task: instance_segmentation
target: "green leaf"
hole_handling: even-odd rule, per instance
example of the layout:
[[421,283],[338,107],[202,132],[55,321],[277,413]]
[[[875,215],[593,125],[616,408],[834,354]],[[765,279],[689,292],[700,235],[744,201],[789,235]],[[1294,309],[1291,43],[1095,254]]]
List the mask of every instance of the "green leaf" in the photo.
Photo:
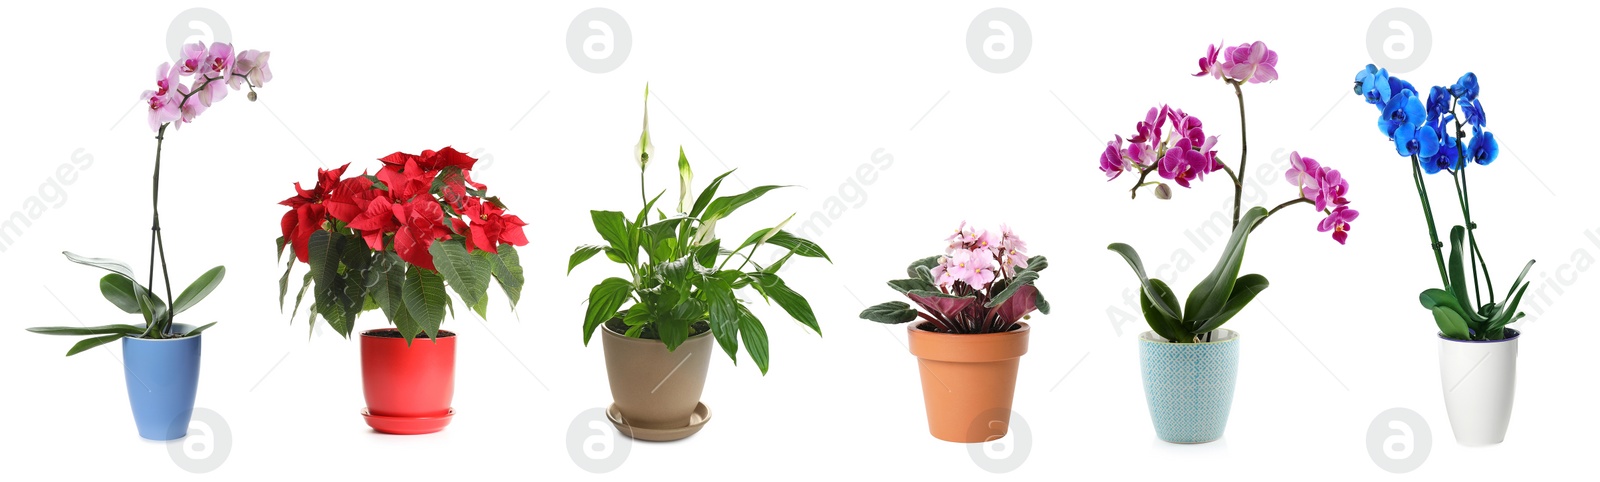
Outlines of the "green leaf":
[[[1148,325],[1157,334],[1169,341],[1177,343],[1184,343],[1192,341],[1193,335],[1182,330],[1180,318],[1168,315],[1163,312],[1154,304],[1154,300],[1171,305],[1176,305],[1177,297],[1165,283],[1158,279],[1150,279],[1150,291],[1141,290],[1140,307]],[[1157,295],[1153,300],[1149,292],[1153,292]]]
[[104,297],[113,304],[126,313],[133,314],[141,314],[141,307],[135,293],[141,292],[145,290],[135,288],[134,283],[117,274],[108,274],[100,279],[100,289]]
[[296,302],[293,310],[291,310],[291,323],[295,312],[297,312],[306,293],[312,285],[313,276],[313,272],[306,272],[303,277],[303,283],[297,295]]
[[822,258],[828,260],[831,264],[831,259],[823,250],[820,246],[813,242],[805,239],[800,238],[786,231],[781,230],[767,240],[767,243],[786,248],[795,254],[803,257]]
[[[1181,320],[1183,315],[1178,311],[1175,296],[1170,304],[1165,296],[1160,296],[1155,286],[1159,281],[1148,278],[1139,256],[1132,246],[1122,243],[1109,244],[1108,249],[1120,254],[1128,263],[1142,284],[1141,292],[1147,295],[1154,293],[1158,294],[1151,301],[1152,307],[1167,319]],[[1145,310],[1148,319],[1150,310]]]
[[908,303],[901,301],[891,301],[867,308],[860,313],[860,318],[876,322],[890,324],[899,324],[909,322],[917,319],[917,310],[911,307]]
[[768,371],[769,363],[769,356],[768,337],[763,325],[744,305],[736,305],[738,312],[738,324],[740,336],[745,346],[746,351],[764,376]]
[[604,280],[595,286],[590,292],[583,330],[584,344],[588,344],[595,329],[610,319],[617,317],[617,311],[628,298],[633,289],[632,283],[624,279],[614,277]]
[[[219,286],[225,276],[225,267],[217,266],[206,272],[189,285],[177,298],[173,305],[173,314],[181,313],[197,304],[212,292]],[[286,287],[287,275],[287,270],[284,277],[280,282],[281,286]]]
[[1271,285],[1264,276],[1257,274],[1250,274],[1239,278],[1234,285],[1227,303],[1222,311],[1199,326],[1194,332],[1198,334],[1210,332],[1218,328],[1240,312],[1251,302],[1256,295]]
[[1440,332],[1448,338],[1460,340],[1471,340],[1465,319],[1463,319],[1459,313],[1445,306],[1434,306],[1431,311],[1440,330]]
[[503,244],[498,247],[498,253],[493,256],[493,274],[494,278],[508,298],[513,312],[520,301],[520,295],[525,283],[524,271],[520,264],[520,256],[513,245]]
[[[452,241],[437,241],[432,244],[429,249],[439,273],[451,288],[465,303],[470,308],[476,310],[480,306],[484,306],[490,281],[493,261],[488,251],[480,251],[476,253],[468,253],[464,243]],[[479,313],[480,317],[486,318],[486,311]]]
[[1225,308],[1233,291],[1233,286],[1237,282],[1246,248],[1248,236],[1259,221],[1267,215],[1268,211],[1260,207],[1253,207],[1242,216],[1229,239],[1216,266],[1191,292],[1184,305],[1184,316],[1179,319],[1192,323],[1213,318]]
[[938,291],[937,286],[923,279],[918,278],[916,279],[892,280],[887,283],[890,287],[903,294],[906,294],[915,291]]
[[694,257],[697,264],[704,268],[710,269],[714,265],[720,250],[720,239],[715,239],[710,242],[694,249]]
[[[1451,253],[1448,266],[1450,283],[1449,290],[1454,297],[1459,301],[1463,308],[1468,308],[1471,304],[1467,289],[1471,282],[1466,275],[1463,262],[1463,256],[1466,252],[1463,247],[1466,230],[1463,226],[1453,226],[1450,237],[1451,241]],[[1464,309],[1459,313],[1465,316],[1466,321],[1470,324],[1479,324],[1487,322],[1488,318],[1471,309]]]
[[1038,279],[1039,275],[1033,271],[1021,271],[1008,283],[1003,290],[993,296],[985,305],[986,308],[994,308],[999,306],[1008,300],[1019,289],[1023,286],[1029,285],[1034,281]]
[[111,334],[138,336],[144,333],[144,328],[139,326],[123,324],[115,324],[91,327],[68,327],[64,326],[52,327],[40,327],[28,328],[27,331],[40,334],[68,336],[100,335]]
[[1028,259],[1028,263],[1027,270],[1037,272],[1042,271],[1048,267],[1048,262],[1046,258],[1042,256],[1034,256]]
[[570,275],[571,271],[577,266],[591,258],[602,251],[605,247],[593,245],[584,245],[576,248],[569,259],[569,264],[567,274]]
[[693,208],[689,212],[690,217],[699,217],[704,212],[718,190],[722,182],[726,177],[734,172],[734,170],[730,170],[715,178],[696,198]]
[[[282,259],[282,255],[284,251],[286,245],[288,244],[286,238],[282,236],[276,238],[276,243],[277,255],[278,259]],[[292,260],[290,264],[292,265]]]
[[716,277],[708,277],[703,280],[700,287],[700,293],[708,309],[710,328],[713,336],[726,353],[737,364],[739,316],[737,307],[738,303],[728,283]]
[[752,285],[776,302],[792,317],[821,335],[820,327],[811,307],[804,297],[787,286],[781,278],[773,273],[747,273],[757,281]]
[[194,336],[198,335],[217,324],[217,322],[212,322],[207,324],[200,326],[188,332],[183,335],[185,337]]
[[1464,309],[1458,300],[1449,292],[1435,288],[1425,290],[1419,294],[1419,298],[1420,304],[1425,308],[1430,310],[1436,307],[1445,307],[1458,312]]
[[[145,294],[144,299],[148,300],[153,299],[159,302],[159,298],[154,294],[149,292],[139,283],[131,268],[125,263],[115,260],[104,258],[90,258],[64,251],[63,255],[73,262],[106,270],[116,274],[129,282],[128,287],[136,294]],[[145,316],[148,328],[155,328],[167,319],[164,303],[157,306],[152,306],[148,303],[141,303],[141,311]],[[136,296],[136,300],[141,299]]]
[[1514,295],[1508,303],[1504,305],[1499,313],[1488,321],[1488,329],[1491,331],[1499,330],[1516,319],[1521,317],[1522,314],[1515,311],[1527,289],[1531,286],[1531,282],[1523,283],[1520,288],[1515,288]]
[[770,191],[787,186],[767,185],[758,187],[737,195],[716,198],[707,207],[701,219],[721,219],[725,218],[738,208],[755,200]]
[[409,346],[415,337],[422,332],[422,327],[411,316],[407,308],[404,295],[406,280],[406,263],[393,252],[384,252],[374,260],[375,270],[379,277],[378,282],[371,290],[372,295],[387,320],[396,327]]
[[[907,276],[913,278],[920,278],[924,277],[920,273],[921,270],[930,270],[939,265],[939,256],[935,255],[919,259],[910,264],[907,269]],[[931,283],[937,284],[932,278],[930,273],[926,278]]]
[[288,282],[294,266],[294,262],[298,259],[292,258],[288,261],[285,271],[279,281],[280,293],[280,312],[285,304],[288,286]]
[[444,288],[444,282],[440,275],[424,268],[411,265],[406,271],[402,294],[407,311],[423,332],[430,339],[436,339],[438,331],[444,319],[444,311],[448,298]]
[[1050,306],[1042,294],[1042,292],[1036,289],[1035,292],[1035,308],[1042,314],[1048,315],[1050,311]]
[[129,335],[119,334],[114,334],[86,339],[80,341],[70,348],[65,356],[71,356],[88,350],[120,339]]
[[[931,269],[924,266],[915,266],[911,269],[914,269],[913,278],[921,280],[930,285],[937,285],[936,278],[931,273]],[[930,291],[937,291],[936,289]]]
[[627,222],[622,213],[614,211],[601,211],[595,210],[590,212],[593,223],[597,231],[608,244],[622,255],[624,264],[632,264],[637,251],[630,251],[629,236],[627,230]]
[[675,306],[668,316],[656,321],[655,326],[658,337],[666,346],[669,351],[674,351],[691,335],[690,328],[694,322],[702,320],[706,315],[706,306],[697,299],[687,299]]

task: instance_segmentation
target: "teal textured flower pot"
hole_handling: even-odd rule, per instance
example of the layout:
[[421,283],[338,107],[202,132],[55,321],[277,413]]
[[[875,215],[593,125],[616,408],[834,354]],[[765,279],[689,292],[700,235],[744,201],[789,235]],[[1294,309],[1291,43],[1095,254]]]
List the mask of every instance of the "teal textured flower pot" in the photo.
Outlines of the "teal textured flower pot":
[[1239,353],[1239,335],[1231,330],[1220,329],[1213,332],[1213,341],[1204,343],[1172,343],[1147,330],[1139,338],[1142,377],[1148,406],[1156,433],[1161,440],[1173,443],[1207,443],[1221,438],[1227,423],[1237,377]]

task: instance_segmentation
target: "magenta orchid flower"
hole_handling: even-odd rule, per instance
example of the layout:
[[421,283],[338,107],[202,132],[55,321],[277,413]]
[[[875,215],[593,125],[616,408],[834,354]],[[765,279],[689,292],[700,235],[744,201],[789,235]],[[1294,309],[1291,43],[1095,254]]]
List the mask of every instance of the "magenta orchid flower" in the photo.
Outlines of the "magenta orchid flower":
[[1127,169],[1129,160],[1123,155],[1124,151],[1122,147],[1123,141],[1121,136],[1117,135],[1114,141],[1108,142],[1105,150],[1100,157],[1101,169],[1108,176],[1108,182],[1115,179]]
[[1226,48],[1224,55],[1227,59],[1222,63],[1222,68],[1228,77],[1238,82],[1260,83],[1269,82],[1278,78],[1276,70],[1277,54],[1268,48],[1264,42],[1257,41]]
[[1313,158],[1300,156],[1296,150],[1290,156],[1291,167],[1286,174],[1286,179],[1297,187],[1305,198],[1314,200],[1321,185],[1322,174],[1320,165]]
[[1357,218],[1360,212],[1348,208],[1348,206],[1340,205],[1335,208],[1319,223],[1318,232],[1333,232],[1332,236],[1334,240],[1338,242],[1342,245],[1346,243],[1348,237],[1348,233],[1351,228],[1350,222]]
[[1223,74],[1222,70],[1218,61],[1221,49],[1215,44],[1209,46],[1207,55],[1199,59],[1199,65],[1200,71],[1194,74],[1195,77],[1201,77],[1209,74],[1215,79],[1221,79]]
[[1320,177],[1315,194],[1311,199],[1318,211],[1323,211],[1332,206],[1342,206],[1349,203],[1345,197],[1349,188],[1348,182],[1344,180],[1338,170],[1320,167]]

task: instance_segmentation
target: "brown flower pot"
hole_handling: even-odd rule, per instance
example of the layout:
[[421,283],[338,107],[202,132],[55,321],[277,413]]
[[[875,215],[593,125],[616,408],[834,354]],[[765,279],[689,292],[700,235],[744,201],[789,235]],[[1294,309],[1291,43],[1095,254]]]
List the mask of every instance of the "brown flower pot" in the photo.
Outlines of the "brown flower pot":
[[910,350],[918,359],[930,432],[937,439],[961,443],[979,443],[1002,437],[1007,433],[1020,358],[1027,350],[1029,327],[1025,322],[1010,332],[986,334],[950,334],[927,331],[928,323],[915,323],[908,328]]
[[601,331],[607,371],[614,402],[609,413],[620,432],[636,438],[660,441],[681,439],[695,433],[710,415],[700,402],[708,371],[710,361],[718,351],[708,330],[690,337],[673,351],[668,351],[665,344],[658,340],[626,337],[615,331],[608,322]]

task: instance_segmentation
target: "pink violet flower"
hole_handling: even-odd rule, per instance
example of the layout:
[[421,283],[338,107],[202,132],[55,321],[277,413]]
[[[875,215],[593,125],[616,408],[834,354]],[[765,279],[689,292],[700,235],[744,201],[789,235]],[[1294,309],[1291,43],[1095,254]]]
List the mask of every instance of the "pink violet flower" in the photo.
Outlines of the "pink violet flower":
[[1332,236],[1334,240],[1338,242],[1342,245],[1345,244],[1348,238],[1348,233],[1351,229],[1350,222],[1356,219],[1359,214],[1357,210],[1349,209],[1347,206],[1341,205],[1335,208],[1319,223],[1318,232],[1333,232]]
[[1027,244],[1011,230],[1009,226],[1001,224],[1000,261],[1003,274],[1008,277],[1013,276],[1017,267],[1024,267],[1028,266]]
[[1264,42],[1258,41],[1251,43],[1242,44],[1236,47],[1228,47],[1224,53],[1226,59],[1221,66],[1228,77],[1240,82],[1259,83],[1268,82],[1279,78],[1275,68],[1277,60],[1277,54],[1268,48]]

